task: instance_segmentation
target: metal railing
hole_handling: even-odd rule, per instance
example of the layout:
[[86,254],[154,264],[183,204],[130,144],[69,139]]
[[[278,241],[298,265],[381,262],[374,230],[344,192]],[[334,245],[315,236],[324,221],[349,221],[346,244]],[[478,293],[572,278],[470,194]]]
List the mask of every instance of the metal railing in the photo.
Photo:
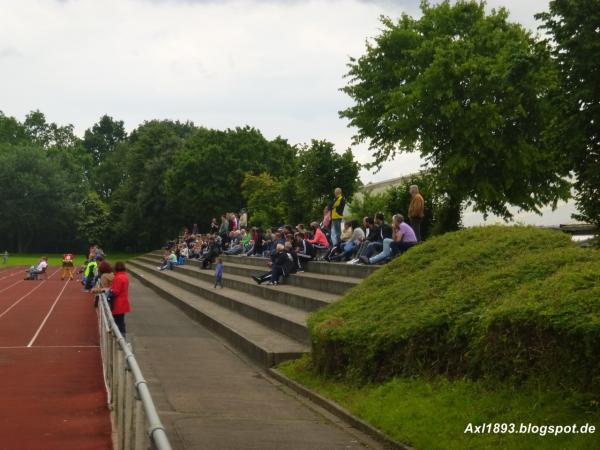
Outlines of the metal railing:
[[122,335],[117,326],[112,315],[106,296],[102,292],[99,296],[98,307],[98,318],[104,379],[107,388],[108,404],[111,411],[115,442],[115,450],[140,450],[144,449],[163,450],[172,450],[167,435],[158,415],[147,384],[129,344]]

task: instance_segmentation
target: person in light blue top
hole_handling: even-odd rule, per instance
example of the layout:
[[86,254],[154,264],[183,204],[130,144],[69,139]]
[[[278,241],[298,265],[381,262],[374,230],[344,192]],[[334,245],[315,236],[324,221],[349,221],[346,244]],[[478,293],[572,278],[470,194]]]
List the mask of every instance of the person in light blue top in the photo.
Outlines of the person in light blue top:
[[224,266],[223,265],[222,258],[217,258],[217,263],[215,269],[215,279],[214,288],[216,289],[218,284],[221,288],[223,288],[223,281],[222,283],[223,272]]
[[7,264],[8,260],[9,254],[7,250],[4,250],[6,251],[2,254],[3,260],[3,264]]

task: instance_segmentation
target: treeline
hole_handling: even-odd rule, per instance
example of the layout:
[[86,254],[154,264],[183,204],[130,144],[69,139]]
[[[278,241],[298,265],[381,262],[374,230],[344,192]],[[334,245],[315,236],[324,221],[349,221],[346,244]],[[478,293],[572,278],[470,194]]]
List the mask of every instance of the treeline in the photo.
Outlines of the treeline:
[[372,166],[378,167],[402,152],[418,152],[427,165],[435,195],[444,205],[440,220],[452,225],[467,205],[486,215],[491,213],[511,220],[510,207],[535,212],[573,196],[581,213],[575,218],[600,225],[600,0],[551,0],[548,12],[536,15],[541,33],[535,34],[509,19],[509,11],[504,8],[487,9],[485,2],[470,0],[421,2],[421,13],[417,18],[404,14],[396,20],[382,17],[381,32],[368,42],[363,54],[350,60],[344,91],[354,102],[340,113],[356,129],[355,142],[367,144],[373,153]]
[[321,216],[322,210],[337,185],[350,197],[357,190],[359,166],[350,150],[337,154],[331,142],[314,140],[310,145],[291,145],[281,137],[268,141],[258,130],[249,127],[230,129],[223,131],[199,127],[190,122],[166,121],[147,121],[128,134],[122,122],[105,115],[80,138],[76,136],[72,125],[63,126],[47,122],[43,113],[34,110],[21,122],[0,112],[0,248],[9,252],[56,251],[84,247],[90,242],[100,243],[106,248],[127,251],[145,251],[160,245],[166,237],[176,235],[185,224],[197,223],[205,230],[211,218],[247,206],[254,216],[254,223],[267,225],[312,220]]

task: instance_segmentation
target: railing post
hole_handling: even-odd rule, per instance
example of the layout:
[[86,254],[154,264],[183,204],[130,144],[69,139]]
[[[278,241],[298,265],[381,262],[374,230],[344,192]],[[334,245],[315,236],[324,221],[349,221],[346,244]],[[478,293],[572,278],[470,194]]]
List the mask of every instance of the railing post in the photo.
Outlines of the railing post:
[[124,414],[124,420],[123,447],[126,449],[131,449],[133,440],[132,436],[134,433],[133,410],[135,399],[135,387],[133,383],[133,377],[126,360],[124,391],[124,400],[123,404]]
[[116,430],[116,450],[146,450],[150,448],[160,450],[172,450],[168,438],[157,412],[146,382],[131,350],[131,346],[126,342],[113,319],[108,303],[104,294],[100,294],[98,305],[101,349],[103,364],[103,373],[109,394],[109,406],[111,410],[112,422]]

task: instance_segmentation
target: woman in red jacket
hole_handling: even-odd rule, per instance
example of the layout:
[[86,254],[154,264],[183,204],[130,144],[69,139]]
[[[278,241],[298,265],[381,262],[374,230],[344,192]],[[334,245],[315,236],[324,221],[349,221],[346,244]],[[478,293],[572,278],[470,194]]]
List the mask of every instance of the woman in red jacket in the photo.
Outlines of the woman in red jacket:
[[310,224],[313,231],[313,239],[309,239],[306,241],[318,248],[327,249],[329,248],[329,243],[325,235],[320,228],[318,222],[313,222]]
[[114,267],[115,273],[111,288],[113,296],[111,311],[114,319],[123,336],[126,334],[125,319],[125,314],[130,312],[131,308],[128,297],[129,281],[124,262],[117,262]]

